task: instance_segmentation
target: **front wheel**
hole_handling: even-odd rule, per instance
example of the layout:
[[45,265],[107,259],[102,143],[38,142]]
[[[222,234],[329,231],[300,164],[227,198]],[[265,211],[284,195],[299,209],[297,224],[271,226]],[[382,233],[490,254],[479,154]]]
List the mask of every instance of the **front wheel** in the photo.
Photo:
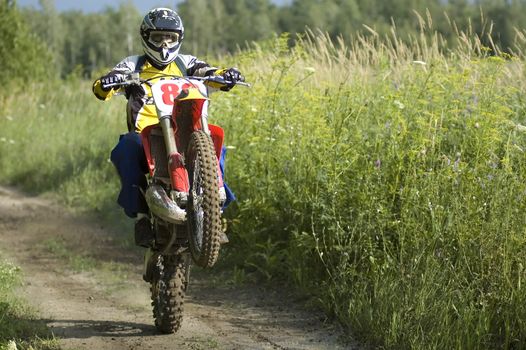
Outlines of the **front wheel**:
[[189,204],[187,207],[189,242],[190,250],[195,264],[201,267],[212,267],[217,260],[220,246],[221,224],[220,198],[218,184],[217,160],[212,141],[209,135],[202,131],[196,131],[191,136],[186,155],[186,161],[190,182],[190,189]]

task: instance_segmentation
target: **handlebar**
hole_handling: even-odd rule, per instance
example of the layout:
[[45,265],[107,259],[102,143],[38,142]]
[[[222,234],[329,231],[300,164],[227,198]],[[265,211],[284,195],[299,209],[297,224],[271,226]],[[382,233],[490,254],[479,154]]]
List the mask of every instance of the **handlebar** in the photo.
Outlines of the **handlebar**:
[[233,83],[234,85],[238,85],[246,87],[251,87],[251,84],[244,82],[241,81],[233,82],[226,80],[221,76],[209,76],[203,77],[193,76],[190,76],[186,77],[182,77],[188,79],[200,80],[204,82],[206,85],[206,82],[212,82],[217,83],[223,85],[229,85]]
[[220,85],[227,86],[232,84],[247,87],[252,87],[249,83],[239,81],[237,82],[233,82],[226,80],[221,76],[208,76],[204,77],[196,76],[188,76],[184,77],[173,75],[166,74],[159,76],[154,77],[147,79],[140,79],[138,72],[133,72],[124,75],[124,81],[116,83],[105,85],[106,88],[127,86],[136,85],[147,83],[151,80],[166,77],[172,78],[176,78],[188,80],[197,80],[202,81],[206,86],[208,82],[209,83],[215,83]]

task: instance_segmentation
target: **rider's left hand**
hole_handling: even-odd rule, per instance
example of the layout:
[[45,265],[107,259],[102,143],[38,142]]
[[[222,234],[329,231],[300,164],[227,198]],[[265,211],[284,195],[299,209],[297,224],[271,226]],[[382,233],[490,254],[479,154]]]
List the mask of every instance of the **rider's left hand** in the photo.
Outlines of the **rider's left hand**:
[[245,80],[244,76],[241,73],[237,68],[231,68],[227,69],[221,74],[224,79],[230,83],[222,88],[221,86],[221,90],[225,91],[229,91],[231,89],[235,86],[237,82],[244,82]]

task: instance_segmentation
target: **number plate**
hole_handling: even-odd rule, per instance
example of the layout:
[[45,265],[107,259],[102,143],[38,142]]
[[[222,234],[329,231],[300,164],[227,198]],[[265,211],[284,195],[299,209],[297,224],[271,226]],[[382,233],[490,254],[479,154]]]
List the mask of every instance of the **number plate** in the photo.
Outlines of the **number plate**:
[[184,80],[164,80],[156,83],[152,86],[152,93],[155,103],[157,110],[158,115],[161,116],[171,115],[174,103],[174,101],[184,89],[192,88],[191,84]]

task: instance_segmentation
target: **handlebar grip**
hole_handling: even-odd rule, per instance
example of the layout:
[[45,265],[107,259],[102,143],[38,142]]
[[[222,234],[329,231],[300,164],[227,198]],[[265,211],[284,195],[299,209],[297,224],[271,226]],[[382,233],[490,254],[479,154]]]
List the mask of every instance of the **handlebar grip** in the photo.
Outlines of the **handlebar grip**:
[[104,90],[108,90],[116,86],[121,86],[121,83],[117,83],[105,84],[101,82],[101,88]]
[[140,78],[138,72],[134,72],[125,74],[123,73],[115,74],[108,79],[109,83],[104,84],[104,76],[101,80],[101,87],[106,90],[115,87],[119,87],[131,85],[140,83]]

